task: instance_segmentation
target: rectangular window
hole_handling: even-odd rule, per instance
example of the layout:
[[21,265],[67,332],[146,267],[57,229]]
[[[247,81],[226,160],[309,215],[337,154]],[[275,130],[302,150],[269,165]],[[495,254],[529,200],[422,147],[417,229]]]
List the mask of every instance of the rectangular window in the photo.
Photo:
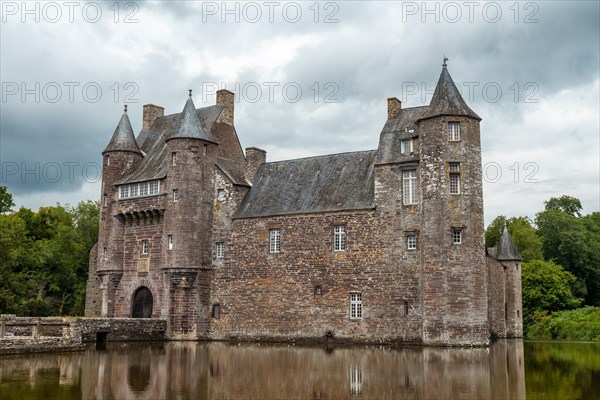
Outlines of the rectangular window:
[[160,185],[159,186],[159,181],[152,181],[150,182],[149,183],[149,190],[148,194],[150,195],[154,195],[159,193],[159,189]]
[[321,295],[322,293],[322,289],[320,285],[315,285],[314,290],[315,295]]
[[417,239],[415,234],[408,234],[407,237],[407,250],[413,250],[417,249]]
[[203,147],[203,155],[207,155],[207,150],[208,146],[205,144]]
[[448,163],[449,167],[449,172],[454,173],[459,173],[460,171],[460,162],[450,162]]
[[212,309],[212,318],[216,319],[220,319],[220,304],[218,303],[214,303]]
[[416,170],[409,170],[407,171],[403,171],[403,202],[405,205],[416,204],[418,199],[417,196],[417,181]]
[[401,143],[401,153],[404,154],[408,154],[412,152],[413,150],[413,141],[410,139],[406,140],[402,140]]
[[461,244],[462,242],[462,229],[458,228],[454,228],[453,231],[453,243],[456,244]]
[[108,196],[109,195],[105,194],[104,193],[103,200],[104,207],[107,207],[108,205]]
[[174,246],[173,235],[171,234],[169,234],[167,238],[167,246],[168,250],[172,250]]
[[450,194],[459,194],[460,192],[460,174],[458,173],[450,173],[449,176],[449,190]]
[[269,230],[269,252],[272,253],[279,253],[280,251],[281,233],[280,229],[273,229]]
[[345,240],[346,236],[345,231],[345,226],[341,225],[336,225],[338,226],[334,226],[334,251],[345,251],[346,247],[346,243]]
[[178,202],[179,198],[179,193],[178,189],[173,189],[172,193],[173,197],[173,202]]
[[176,166],[177,160],[177,154],[176,152],[172,152],[172,166]]
[[460,135],[460,123],[458,122],[449,122],[448,125],[448,140],[451,141],[459,141],[461,140]]
[[217,200],[220,202],[225,202],[226,198],[226,194],[224,189],[218,189],[217,192]]
[[105,261],[109,260],[108,259],[108,254],[107,249],[105,246],[103,249],[103,254],[102,259]]
[[160,181],[155,181],[136,183],[124,185],[119,186],[119,198],[121,199],[139,197],[158,194],[160,189]]
[[350,318],[353,319],[361,319],[362,317],[362,294],[360,293],[350,293]]
[[110,155],[107,155],[106,158],[106,165],[109,166],[110,166]]
[[148,254],[149,246],[148,240],[142,240],[141,245],[141,253],[142,255],[146,255]]
[[220,259],[224,258],[224,243],[222,242],[217,242],[215,245],[215,257],[218,259]]
[[409,304],[407,300],[404,300],[403,309],[403,315],[407,316],[409,312]]

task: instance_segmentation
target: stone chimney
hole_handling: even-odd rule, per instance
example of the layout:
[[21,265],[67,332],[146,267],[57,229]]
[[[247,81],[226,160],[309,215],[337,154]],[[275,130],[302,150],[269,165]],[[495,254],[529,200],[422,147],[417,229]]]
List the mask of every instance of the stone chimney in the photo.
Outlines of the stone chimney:
[[218,121],[229,125],[233,126],[234,122],[234,101],[235,97],[234,93],[229,91],[225,89],[222,89],[217,91],[216,105],[224,107],[223,111],[220,116]]
[[387,99],[387,103],[388,119],[394,118],[400,113],[401,107],[401,101],[395,97],[391,97]]
[[260,165],[266,162],[266,151],[262,149],[254,147],[247,147],[246,150],[246,172],[245,177],[248,181],[252,182],[255,175]]
[[146,131],[150,130],[152,125],[157,118],[164,116],[164,109],[163,107],[151,104],[147,104],[143,106],[143,125],[142,130]]

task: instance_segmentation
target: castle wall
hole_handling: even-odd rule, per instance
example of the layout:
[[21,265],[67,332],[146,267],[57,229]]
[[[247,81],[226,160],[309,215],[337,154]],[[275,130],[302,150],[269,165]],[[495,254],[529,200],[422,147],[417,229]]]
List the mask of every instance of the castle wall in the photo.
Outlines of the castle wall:
[[[229,256],[223,266],[215,269],[212,285],[211,302],[220,306],[220,317],[211,319],[210,336],[216,339],[238,338],[249,339],[266,338],[270,339],[323,338],[327,336],[342,339],[369,341],[395,341],[420,342],[420,305],[412,300],[418,298],[418,268],[407,267],[389,259],[390,249],[382,237],[379,222],[372,210],[234,220]],[[349,313],[350,292],[360,292],[362,296],[363,319],[351,320]],[[333,225],[345,225],[347,251],[333,252]],[[272,227],[281,229],[281,253],[269,254],[269,231]],[[408,316],[404,312],[404,299],[411,299]],[[320,295],[315,289],[320,286]]]
[[88,278],[86,288],[85,315],[86,317],[93,316],[101,316],[101,304],[102,300],[101,296],[100,283],[97,276],[97,266],[98,258],[97,241],[91,248],[89,254],[89,263]]

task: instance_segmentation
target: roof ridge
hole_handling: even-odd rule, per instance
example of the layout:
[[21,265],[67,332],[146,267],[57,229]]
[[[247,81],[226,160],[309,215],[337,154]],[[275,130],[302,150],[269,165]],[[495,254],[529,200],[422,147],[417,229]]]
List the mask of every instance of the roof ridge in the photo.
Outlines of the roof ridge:
[[351,151],[345,152],[320,155],[303,157],[292,159],[283,160],[266,162],[265,165],[268,164],[274,164],[295,161],[314,159],[336,156],[352,154],[365,153],[377,152],[376,148],[371,150]]

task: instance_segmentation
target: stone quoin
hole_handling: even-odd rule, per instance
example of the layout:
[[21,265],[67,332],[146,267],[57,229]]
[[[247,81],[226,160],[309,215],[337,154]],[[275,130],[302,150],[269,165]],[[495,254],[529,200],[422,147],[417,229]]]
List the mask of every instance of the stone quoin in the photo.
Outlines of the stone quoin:
[[266,163],[266,151],[252,146],[243,151],[234,125],[234,93],[220,89],[215,105],[196,109],[190,92],[182,112],[165,116],[163,107],[145,104],[142,131],[135,137],[126,110],[103,154],[103,166],[99,239],[91,251],[86,307],[86,316],[159,318],[167,320],[167,339],[248,340],[320,340],[462,346],[487,346],[491,337],[522,337],[520,257],[506,229],[497,248],[485,249],[480,134],[480,117],[465,103],[444,63],[430,106],[404,108],[397,98],[388,98],[387,115],[377,149]]

